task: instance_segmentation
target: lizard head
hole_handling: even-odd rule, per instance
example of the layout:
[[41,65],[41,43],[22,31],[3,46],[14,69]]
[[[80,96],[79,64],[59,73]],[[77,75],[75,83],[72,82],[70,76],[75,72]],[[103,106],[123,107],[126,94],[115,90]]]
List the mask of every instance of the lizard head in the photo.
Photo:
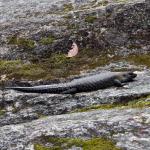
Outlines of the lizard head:
[[133,72],[123,72],[125,73],[121,73],[118,77],[120,78],[117,78],[121,81],[120,82],[124,83],[125,82],[129,82],[134,80],[134,78],[138,75]]

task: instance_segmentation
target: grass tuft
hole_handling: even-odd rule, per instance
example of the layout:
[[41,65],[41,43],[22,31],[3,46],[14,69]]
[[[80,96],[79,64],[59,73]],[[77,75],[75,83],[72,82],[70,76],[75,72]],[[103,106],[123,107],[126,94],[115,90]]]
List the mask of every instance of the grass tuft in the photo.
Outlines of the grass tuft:
[[48,144],[53,146],[45,146],[43,145],[45,144],[35,144],[34,147],[35,150],[64,150],[74,147],[72,146],[77,147],[79,147],[83,149],[84,150],[107,150],[105,149],[110,150],[121,150],[115,146],[115,143],[107,139],[103,138],[94,138],[87,140],[85,140],[77,138],[58,138],[48,137],[44,137],[45,143],[47,145],[47,143],[50,143]]
[[33,40],[19,37],[15,36],[11,36],[13,37],[9,37],[8,40],[8,44],[17,45],[19,47],[21,47],[25,49],[31,49],[35,48],[35,42]]

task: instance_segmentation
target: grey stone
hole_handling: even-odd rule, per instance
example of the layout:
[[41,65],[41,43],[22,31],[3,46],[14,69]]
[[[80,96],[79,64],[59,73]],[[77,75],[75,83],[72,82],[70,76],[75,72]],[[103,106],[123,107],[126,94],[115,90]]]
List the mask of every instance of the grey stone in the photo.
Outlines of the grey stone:
[[[134,149],[143,150],[141,149],[149,150],[150,144],[150,125],[145,123],[150,116],[150,111],[149,107],[144,109],[124,109],[102,110],[94,111],[83,113],[78,113],[48,117],[27,123],[23,124],[5,126],[0,128],[0,148],[7,147],[8,150],[11,150],[11,145],[15,145],[16,149],[19,145],[21,150],[22,150],[21,145],[24,147],[28,147],[34,143],[28,143],[34,139],[43,135],[47,136],[64,137],[79,137],[90,138],[93,136],[106,136],[116,141],[117,146],[131,150],[136,150]],[[138,120],[144,117],[145,119],[144,123]]]
[[[9,60],[16,59],[21,59],[30,64],[28,59],[33,57],[42,58],[54,52],[66,53],[71,45],[71,41],[76,41],[80,49],[89,48],[99,50],[106,53],[113,48],[113,55],[108,54],[110,58],[116,55],[127,56],[131,54],[149,54],[150,42],[149,40],[150,34],[149,30],[150,26],[150,9],[149,0],[131,0],[117,3],[113,1],[108,1],[108,5],[104,6],[100,5],[101,0],[37,0],[0,0],[0,58]],[[120,103],[130,101],[150,94],[150,71],[145,68],[133,66],[122,62],[116,62],[102,68],[98,68],[92,71],[73,77],[67,80],[80,77],[111,70],[114,68],[116,69],[143,70],[143,72],[139,72],[136,81],[129,83],[126,87],[120,88],[111,88],[88,93],[81,93],[74,96],[68,95],[36,94],[22,93],[10,90],[6,91],[0,91],[0,102],[1,108],[5,110],[4,114],[0,116],[0,150],[34,150],[34,140],[42,136],[59,137],[87,138],[98,137],[106,137],[116,142],[116,146],[129,150],[150,150],[150,111],[149,107],[140,109],[121,109],[101,110],[79,113],[70,113],[76,109],[89,107],[93,105]],[[9,38],[14,36],[35,41],[35,48],[28,48],[13,44],[9,44]],[[28,86],[33,85],[57,83],[60,80],[47,82],[43,81],[35,82],[21,82],[18,84]],[[55,39],[52,44],[44,45],[40,43],[41,38],[54,35]],[[92,21],[87,19],[90,16],[98,17]],[[70,149],[81,149],[78,147],[73,147]],[[8,85],[13,85],[13,82],[9,82]],[[149,98],[144,101],[148,102]]]
[[[70,40],[76,41],[80,49],[87,48],[96,49],[104,52],[108,49],[120,50],[120,47],[125,47],[125,49],[128,49],[128,54],[133,53],[140,53],[144,51],[147,52],[148,50],[146,47],[150,44],[148,39],[150,35],[149,31],[150,21],[150,9],[149,4],[143,0],[138,0],[127,1],[123,3],[116,3],[108,0],[108,5],[102,7],[97,4],[102,1],[98,0],[97,2],[89,0],[80,1],[62,0],[57,0],[49,2],[48,0],[40,1],[34,1],[36,0],[28,1],[23,0],[15,1],[4,1],[0,0],[0,8],[0,26],[1,24],[0,33],[0,58],[15,59],[21,59],[26,60],[33,57],[46,57],[46,55],[55,52],[67,53],[67,52],[71,46],[70,44]],[[13,36],[21,37],[35,41],[36,46],[28,51],[26,47],[8,44],[10,39]],[[50,36],[51,35],[55,37],[53,44],[43,45],[39,42],[41,38]],[[91,22],[85,22],[85,18],[89,16],[95,16],[98,18]],[[71,6],[68,11],[65,11],[65,6],[67,7]],[[141,47],[145,47],[147,49],[140,51]],[[100,31],[105,28],[105,33]],[[122,51],[122,53],[126,53],[127,51]]]

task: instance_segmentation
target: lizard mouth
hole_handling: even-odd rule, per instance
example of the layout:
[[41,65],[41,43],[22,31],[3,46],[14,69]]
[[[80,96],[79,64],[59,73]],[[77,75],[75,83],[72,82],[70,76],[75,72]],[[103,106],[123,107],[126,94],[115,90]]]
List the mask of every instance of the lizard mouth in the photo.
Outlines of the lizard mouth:
[[128,73],[123,74],[120,78],[121,82],[128,82],[133,81],[136,76],[138,75],[132,72],[130,72]]
[[129,75],[131,78],[134,78],[138,75],[132,72],[130,72]]

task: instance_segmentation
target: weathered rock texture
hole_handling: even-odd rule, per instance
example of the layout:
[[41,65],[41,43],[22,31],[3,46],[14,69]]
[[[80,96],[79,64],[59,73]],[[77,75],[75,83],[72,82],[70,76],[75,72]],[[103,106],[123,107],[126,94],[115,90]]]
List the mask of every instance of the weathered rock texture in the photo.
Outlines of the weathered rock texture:
[[109,1],[99,0],[87,0],[83,1],[69,0],[64,0],[50,1],[46,0],[42,1],[38,1],[34,0],[30,1],[21,0],[17,1],[13,0],[4,1],[0,0],[0,45],[0,54],[1,58],[13,59],[17,58],[26,59],[38,57],[47,57],[53,52],[61,52],[66,53],[70,47],[72,41],[76,41],[80,49],[87,48],[97,50],[104,52],[111,52],[115,50],[119,50],[120,54],[123,55],[130,53],[142,53],[149,50],[150,46],[149,40],[150,32],[150,7],[148,1],[146,2],[143,0],[138,0],[126,1],[122,2],[118,0]]
[[106,136],[113,139],[117,142],[117,146],[130,150],[141,150],[143,149],[148,150],[150,146],[150,125],[149,127],[150,119],[150,108],[146,109],[135,109],[121,110],[96,111],[85,113],[79,113],[67,115],[63,115],[44,118],[39,120],[24,124],[16,125],[5,126],[0,128],[0,139],[1,137],[0,146],[1,150],[7,149],[8,150],[18,149],[20,150],[27,149],[31,150],[33,146],[32,146],[34,139],[43,135],[49,136],[62,137],[81,137],[88,138],[96,136]]
[[[30,63],[28,60],[38,58],[48,57],[54,52],[66,53],[74,40],[77,43],[80,50],[85,49],[97,50],[108,54],[124,56],[131,54],[136,54],[149,53],[150,45],[149,37],[150,35],[150,4],[148,0],[135,0],[129,1],[109,0],[107,1],[101,0],[28,0],[0,0],[0,59],[22,59]],[[0,112],[0,150],[33,150],[34,140],[42,136],[67,137],[74,137],[91,138],[96,136],[101,137],[106,137],[116,141],[117,146],[130,150],[150,150],[150,107],[138,109],[121,109],[117,108],[110,110],[100,110],[83,113],[70,113],[76,109],[88,107],[94,105],[120,103],[130,101],[140,97],[146,96],[150,94],[150,71],[142,66],[137,68],[130,65],[124,68],[123,62],[110,65],[96,70],[91,73],[99,73],[105,70],[109,71],[117,69],[136,70],[145,70],[137,75],[136,81],[129,83],[125,88],[111,88],[88,93],[82,93],[74,96],[68,95],[33,94],[21,93],[14,91],[0,91],[0,103],[1,107]],[[24,84],[30,85],[38,84],[37,82],[23,83]]]
[[5,91],[1,96],[0,99],[1,105],[4,105],[3,109],[7,111],[6,112],[3,116],[0,117],[0,126],[6,125],[9,124],[14,124],[23,122],[27,122],[31,120],[37,119],[43,116],[52,115],[56,115],[68,113],[75,110],[76,109],[88,107],[93,105],[104,104],[122,103],[137,99],[138,98],[150,95],[150,75],[149,77],[150,72],[148,71],[144,71],[146,72],[141,72],[136,79],[136,81],[127,84],[127,87],[119,88],[112,87],[112,88],[97,91],[93,92],[77,94],[74,96],[69,95],[39,94],[33,94],[17,92],[12,90]]

